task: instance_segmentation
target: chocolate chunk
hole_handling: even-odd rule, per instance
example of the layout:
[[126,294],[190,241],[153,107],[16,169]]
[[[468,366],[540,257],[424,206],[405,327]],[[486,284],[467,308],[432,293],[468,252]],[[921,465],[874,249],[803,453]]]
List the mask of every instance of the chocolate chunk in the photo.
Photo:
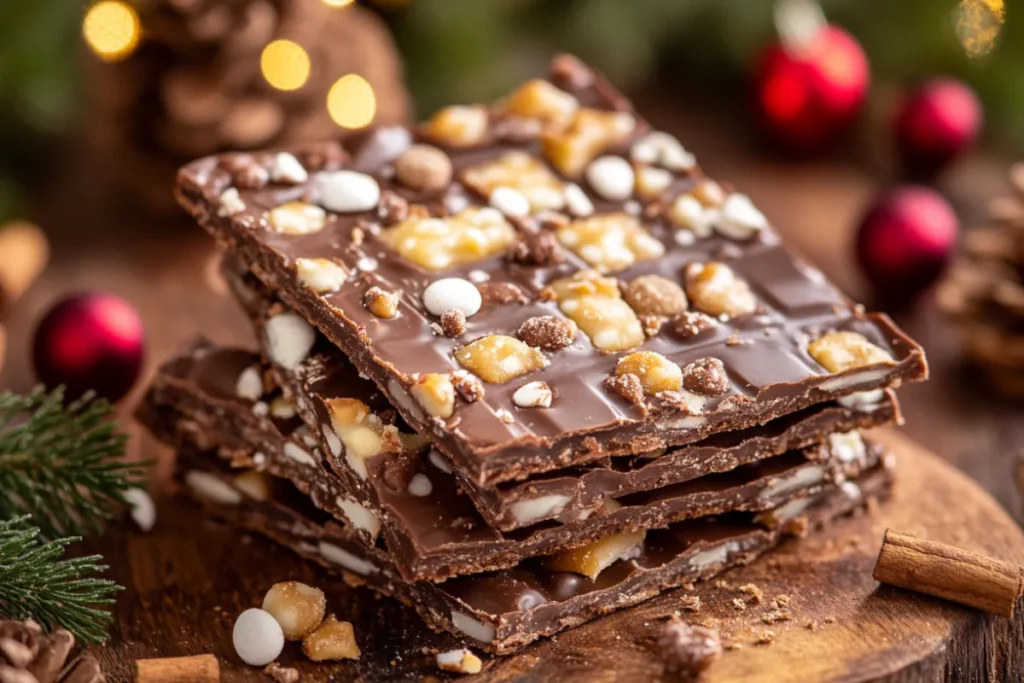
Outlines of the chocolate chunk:
[[695,680],[721,656],[722,650],[717,631],[705,627],[690,625],[678,619],[672,619],[660,628],[657,638],[656,646],[664,665],[666,673],[674,676],[681,680]]
[[682,384],[685,389],[694,393],[705,396],[716,396],[726,393],[730,385],[729,379],[723,363],[719,359],[710,357],[697,360],[687,365],[682,369],[683,375]]
[[572,344],[578,333],[576,323],[569,319],[552,316],[537,316],[526,320],[520,326],[517,332],[518,337],[531,346],[551,351],[562,349]]

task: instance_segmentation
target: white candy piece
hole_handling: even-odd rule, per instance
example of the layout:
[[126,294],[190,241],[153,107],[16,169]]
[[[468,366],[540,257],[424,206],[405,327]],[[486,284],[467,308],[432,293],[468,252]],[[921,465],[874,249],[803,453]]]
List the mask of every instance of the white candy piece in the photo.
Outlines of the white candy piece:
[[258,366],[250,366],[243,370],[236,383],[236,395],[241,398],[251,401],[258,401],[263,394],[263,380]]
[[491,206],[497,209],[503,214],[508,217],[525,217],[529,215],[531,206],[528,199],[521,192],[509,187],[501,186],[494,189],[489,196],[489,202]]
[[686,151],[680,142],[673,136],[664,132],[655,131],[648,134],[634,144],[630,154],[632,159],[640,163],[657,165],[673,171],[684,171],[693,168],[696,164],[695,156]]
[[156,509],[153,501],[145,489],[138,488],[129,488],[124,493],[124,497],[130,507],[130,515],[139,528],[143,531],[147,532],[151,530],[155,524],[156,518]]
[[222,505],[238,505],[242,500],[242,494],[237,490],[214,475],[198,470],[193,470],[186,473],[184,483],[199,497],[214,503]]
[[459,310],[468,318],[475,314],[480,310],[482,303],[482,297],[475,285],[467,280],[460,278],[443,278],[433,282],[423,291],[423,301],[426,308],[432,315],[439,316],[450,310]]
[[246,207],[237,189],[232,187],[224,191],[219,198],[220,207],[217,213],[222,216],[232,216],[244,211]]
[[296,157],[288,153],[280,153],[275,156],[271,169],[271,179],[275,182],[293,184],[298,184],[308,181],[308,173]]
[[732,239],[741,240],[749,239],[767,226],[767,220],[763,213],[755,207],[752,201],[744,194],[735,193],[728,196],[720,210],[720,215],[715,224],[717,231],[724,236]]
[[565,185],[564,193],[566,205],[572,215],[579,217],[585,217],[591,215],[594,211],[593,203],[580,187],[573,183]]
[[275,660],[283,650],[285,639],[281,626],[271,614],[261,609],[251,608],[241,613],[236,620],[231,638],[236,652],[245,663],[254,666],[264,666]]
[[603,156],[592,162],[586,170],[586,178],[592,187],[601,197],[613,201],[625,200],[631,196],[634,188],[635,178],[634,172],[630,163],[622,158],[614,156]]
[[300,363],[306,359],[316,340],[316,332],[305,319],[294,313],[290,312],[274,316],[267,321],[264,328],[268,351],[271,360],[275,363],[288,370],[294,370]]
[[522,408],[528,408],[539,407],[546,408],[550,407],[552,399],[552,392],[548,384],[542,381],[533,381],[522,386],[514,392],[512,399],[514,404]]
[[410,480],[407,489],[411,495],[419,497],[427,497],[432,491],[433,487],[432,483],[428,477],[421,473],[416,473]]
[[378,205],[380,197],[380,189],[376,180],[369,175],[348,170],[320,173],[316,178],[316,185],[319,204],[325,208],[338,213],[347,213],[369,211]]

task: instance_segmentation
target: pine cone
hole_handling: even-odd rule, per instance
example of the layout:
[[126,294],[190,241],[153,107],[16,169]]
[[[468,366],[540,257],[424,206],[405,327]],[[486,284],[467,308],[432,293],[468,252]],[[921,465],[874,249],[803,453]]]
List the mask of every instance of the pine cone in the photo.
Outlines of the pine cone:
[[0,620],[0,683],[99,683],[105,681],[97,660],[91,654],[85,653],[68,663],[68,658],[75,646],[75,636],[61,628],[57,628],[51,634],[43,635],[40,625],[33,621]]
[[966,354],[976,362],[995,388],[1002,393],[1012,396],[1024,396],[1024,163],[1018,163],[1010,170],[1010,182],[1014,190],[1013,194],[996,198],[990,204],[985,224],[966,232],[961,250],[938,289],[938,304],[956,323],[962,335]]

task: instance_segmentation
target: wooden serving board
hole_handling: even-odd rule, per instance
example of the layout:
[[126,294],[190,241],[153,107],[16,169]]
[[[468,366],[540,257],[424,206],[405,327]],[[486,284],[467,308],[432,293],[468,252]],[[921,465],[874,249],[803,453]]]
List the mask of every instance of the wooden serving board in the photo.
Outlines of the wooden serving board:
[[[957,545],[1024,565],[1024,534],[999,505],[962,474],[892,431],[878,434],[900,457],[895,499],[864,515],[845,521],[816,537],[786,543],[778,552],[689,591],[675,590],[641,606],[600,619],[528,648],[518,655],[487,660],[479,680],[581,681],[658,680],[662,666],[647,644],[663,619],[680,608],[683,595],[698,595],[704,605],[684,618],[718,627],[728,649],[708,673],[708,681],[748,682],[1018,680],[1024,669],[1024,614],[1007,621],[925,596],[879,585],[870,577],[885,528],[892,527],[920,536]],[[213,653],[219,658],[224,681],[267,681],[259,670],[242,665],[232,650],[231,633],[234,617],[245,608],[258,605],[273,582],[292,579],[318,585],[328,593],[328,610],[353,623],[363,654],[360,661],[318,666],[304,659],[297,644],[288,644],[281,661],[301,669],[304,681],[391,680],[438,674],[427,648],[452,647],[453,639],[430,632],[412,611],[363,589],[352,589],[261,538],[243,536],[203,518],[183,501],[162,501],[157,528],[145,535],[115,529],[99,544],[126,590],[117,602],[113,637],[107,645],[93,647],[112,681],[132,681],[135,659]],[[765,625],[774,597],[788,595],[791,621]],[[763,601],[738,610],[733,599],[748,597],[738,589],[749,582],[763,591]],[[773,642],[758,644],[771,630]]]

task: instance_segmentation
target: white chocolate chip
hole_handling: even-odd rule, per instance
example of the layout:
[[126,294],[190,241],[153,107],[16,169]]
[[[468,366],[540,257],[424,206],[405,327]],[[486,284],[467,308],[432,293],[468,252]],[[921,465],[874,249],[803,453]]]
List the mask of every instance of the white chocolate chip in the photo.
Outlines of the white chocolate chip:
[[156,509],[153,501],[145,489],[137,488],[130,488],[124,491],[124,497],[130,508],[130,515],[138,527],[143,531],[149,532],[154,526],[156,519]]
[[474,284],[461,278],[444,278],[433,282],[423,291],[423,302],[426,309],[435,316],[440,316],[449,310],[460,310],[468,319],[480,310],[482,303],[482,296]]
[[473,270],[468,273],[468,277],[471,282],[475,284],[479,284],[490,280],[490,274],[485,271],[479,270]]
[[307,286],[318,294],[334,292],[341,288],[347,276],[345,268],[333,260],[322,258],[299,258],[295,260],[299,279]]
[[732,239],[741,240],[749,239],[767,226],[767,220],[763,213],[755,207],[752,201],[744,194],[735,193],[728,196],[721,208],[720,215],[715,224],[716,230],[724,236]]
[[440,669],[449,672],[465,674],[475,674],[480,672],[482,668],[482,661],[472,652],[464,647],[460,649],[438,653],[436,657],[437,664]]
[[293,370],[306,359],[316,340],[316,332],[305,319],[295,313],[289,312],[271,317],[264,326],[264,332],[268,354],[273,362],[287,370]]
[[428,458],[433,465],[442,471],[449,474],[453,471],[442,455],[437,451],[432,449],[428,454]]
[[408,487],[408,491],[411,495],[419,497],[427,497],[432,491],[433,487],[432,483],[428,477],[421,473],[416,473],[410,480]]
[[239,376],[236,385],[235,393],[240,398],[256,402],[262,397],[264,388],[262,376],[258,366],[250,366],[243,370]]
[[342,447],[342,443],[340,439],[331,427],[325,425],[323,429],[324,438],[332,455],[336,457],[341,454]]
[[634,188],[635,179],[633,169],[629,162],[620,157],[612,156],[603,156],[592,162],[586,170],[586,178],[592,187],[601,197],[613,201],[625,200],[631,196]]
[[206,472],[194,470],[185,474],[184,483],[199,497],[214,503],[222,505],[238,505],[242,500],[242,494],[216,476]]
[[672,171],[685,171],[693,168],[696,163],[695,157],[687,151],[677,139],[668,133],[655,131],[648,134],[636,142],[631,149],[631,158],[635,161],[640,163],[657,165]]
[[254,666],[264,666],[275,660],[282,652],[285,640],[283,631],[279,623],[269,612],[255,608],[250,608],[241,613],[235,622],[232,635],[233,644],[237,654],[245,663]]
[[316,467],[317,462],[309,453],[294,442],[289,441],[284,444],[283,451],[285,456],[300,464],[311,467]]
[[348,213],[368,211],[376,207],[380,199],[380,189],[376,180],[369,175],[349,170],[320,173],[316,178],[317,195],[322,206],[337,213]]
[[489,199],[490,205],[498,210],[507,217],[524,217],[530,214],[530,202],[523,194],[512,188],[504,186],[496,187],[490,194]]
[[308,179],[308,173],[296,157],[288,153],[280,153],[275,156],[271,169],[271,178],[274,182],[292,184],[305,183]]
[[546,408],[550,407],[552,399],[552,392],[548,384],[542,381],[533,381],[522,386],[514,392],[512,399],[515,404],[522,408],[528,408],[539,407]]
[[262,401],[258,401],[253,404],[251,409],[253,414],[259,417],[263,417],[269,414],[269,406],[266,402]]
[[217,213],[221,216],[233,216],[244,211],[247,207],[242,200],[237,189],[232,187],[222,192],[219,198],[220,207]]
[[566,205],[572,215],[579,217],[585,217],[591,215],[594,211],[594,206],[590,199],[580,187],[573,183],[565,185],[564,193]]
[[371,257],[362,256],[356,263],[356,268],[362,272],[371,272],[376,271],[378,264],[377,260]]

